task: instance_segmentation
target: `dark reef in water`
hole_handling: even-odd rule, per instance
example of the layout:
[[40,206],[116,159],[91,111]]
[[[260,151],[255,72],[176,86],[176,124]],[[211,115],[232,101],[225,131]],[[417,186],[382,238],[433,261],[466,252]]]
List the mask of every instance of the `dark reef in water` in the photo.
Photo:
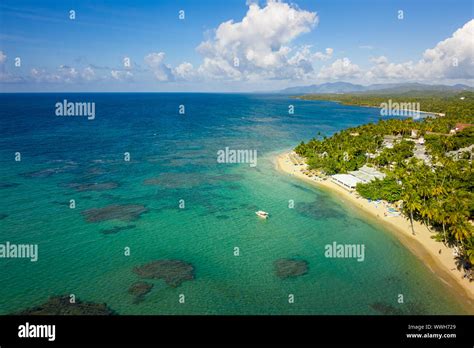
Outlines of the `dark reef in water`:
[[117,314],[104,303],[83,302],[78,299],[77,298],[75,303],[70,303],[70,299],[69,295],[65,295],[50,297],[48,301],[38,306],[33,307],[14,314],[15,315],[110,315]]
[[0,189],[13,188],[18,186],[21,185],[17,183],[13,183],[3,182],[5,183],[0,183]]
[[88,169],[86,173],[89,176],[99,176],[107,173],[107,170],[103,169],[105,168],[96,167],[92,167]]
[[9,216],[10,215],[6,214],[0,213],[0,220],[2,220]]
[[102,230],[101,233],[106,234],[115,234],[122,231],[132,229],[136,227],[136,225],[127,225],[125,226],[116,226],[110,229]]
[[97,222],[109,220],[114,220],[128,221],[135,220],[139,218],[142,213],[149,211],[146,207],[142,205],[111,205],[101,208],[95,208],[91,209],[81,212],[87,222]]
[[157,185],[166,188],[174,189],[175,188],[188,188],[195,187],[208,182],[208,175],[196,173],[162,173],[156,177],[144,180],[144,185]]
[[342,211],[333,208],[329,208],[323,201],[310,202],[312,203],[301,202],[295,205],[295,210],[300,214],[304,216],[316,219],[327,219],[331,218],[336,219],[344,219],[345,216]]
[[402,311],[392,305],[387,304],[380,302],[376,302],[369,305],[374,310],[382,314],[387,315],[401,315]]
[[296,188],[302,191],[310,193],[314,193],[313,189],[312,188],[308,188],[300,185],[299,184],[291,183],[291,186]]
[[149,279],[163,279],[170,287],[178,287],[183,282],[187,280],[194,280],[194,269],[192,265],[183,261],[177,260],[157,260],[144,265],[133,268],[133,272],[142,278]]
[[145,295],[149,293],[153,287],[153,284],[141,281],[133,283],[128,290],[128,293],[134,296],[135,296],[133,303],[138,303],[143,301],[145,296]]
[[88,191],[101,191],[113,189],[118,187],[119,185],[118,183],[114,182],[104,182],[102,183],[76,183],[68,184],[68,187],[73,188],[79,192]]
[[48,168],[31,172],[24,173],[20,174],[21,176],[29,178],[47,178],[55,174],[65,173],[77,169],[77,166],[73,165],[67,165],[60,167]]
[[197,172],[185,173],[167,172],[169,173],[162,173],[155,177],[147,179],[143,182],[146,185],[155,185],[170,189],[189,188],[207,184],[222,184],[222,182],[235,182],[241,180],[242,176],[237,174],[219,175],[210,175]]
[[370,308],[384,315],[422,315],[427,313],[420,305],[411,302],[403,304],[399,304],[398,308],[393,305],[380,302],[377,302],[370,304]]
[[230,219],[230,216],[226,215],[217,215],[216,218],[222,220]]
[[275,261],[274,262],[274,266],[276,275],[280,278],[283,279],[287,278],[300,276],[306,274],[308,270],[308,262],[303,260],[285,259],[280,259]]

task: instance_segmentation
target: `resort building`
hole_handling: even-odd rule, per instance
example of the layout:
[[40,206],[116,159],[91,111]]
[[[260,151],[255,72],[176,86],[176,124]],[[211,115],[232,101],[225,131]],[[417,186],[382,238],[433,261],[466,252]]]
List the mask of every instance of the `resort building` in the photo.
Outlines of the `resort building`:
[[352,175],[360,180],[365,183],[370,182],[376,179],[381,179],[385,178],[386,175],[372,167],[369,167],[365,165],[358,170],[349,172]]
[[354,190],[357,184],[358,183],[362,183],[363,181],[354,176],[350,174],[336,174],[331,176],[332,181],[339,185],[340,186],[349,190]]
[[359,183],[367,183],[372,181],[376,179],[382,179],[387,175],[373,168],[365,165],[356,171],[352,171],[347,174],[336,174],[331,176],[333,182],[349,190],[354,190],[358,182]]
[[447,152],[446,155],[456,160],[463,159],[467,159],[472,160],[473,156],[474,146],[474,144],[467,147],[461,148],[457,150]]
[[415,143],[415,149],[414,147],[413,157],[414,157],[420,160],[424,161],[425,164],[430,165],[431,165],[431,156],[429,156],[424,145],[424,141],[423,143],[416,142],[418,143]]

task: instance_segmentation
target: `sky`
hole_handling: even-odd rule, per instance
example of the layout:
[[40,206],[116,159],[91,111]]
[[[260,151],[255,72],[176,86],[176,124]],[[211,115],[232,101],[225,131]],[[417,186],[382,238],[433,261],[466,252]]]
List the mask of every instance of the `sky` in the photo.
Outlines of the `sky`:
[[474,2],[470,0],[309,0],[280,1],[210,0],[123,0],[103,1],[71,0],[55,1],[3,0],[0,4],[0,92],[37,92],[56,91],[87,92],[144,91],[193,92],[241,92],[270,91],[290,87],[341,81],[363,84],[409,82],[474,85]]

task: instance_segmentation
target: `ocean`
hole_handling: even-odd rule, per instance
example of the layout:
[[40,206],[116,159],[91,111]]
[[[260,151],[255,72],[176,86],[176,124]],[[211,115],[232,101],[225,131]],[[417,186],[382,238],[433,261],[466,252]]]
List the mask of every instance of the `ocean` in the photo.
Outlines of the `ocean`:
[[[25,258],[1,258],[0,315],[16,312],[45,302],[49,296],[72,294],[82,301],[104,303],[119,314],[145,315],[159,314],[464,314],[465,310],[451,289],[441,281],[388,231],[368,220],[352,207],[345,206],[337,197],[277,172],[274,167],[274,156],[314,137],[319,132],[328,136],[344,128],[377,121],[380,117],[378,109],[341,105],[333,102],[297,100],[284,95],[240,94],[118,93],[49,94],[0,94],[0,243],[35,244],[38,248],[38,260],[33,262]],[[137,267],[159,260],[178,260],[193,266],[193,279],[171,284],[161,279],[144,280],[133,270]],[[324,256],[325,246],[334,242],[365,245],[365,256],[362,262],[352,258],[328,258]],[[95,103],[95,117],[75,116],[56,116],[55,105],[64,101]],[[218,152],[227,149],[256,151],[256,165],[217,161]],[[304,261],[308,267],[305,274],[284,278],[277,275],[275,262],[282,259]],[[153,284],[151,291],[138,301],[128,290],[137,280]],[[254,214],[258,209],[270,212],[270,218],[264,221]]]

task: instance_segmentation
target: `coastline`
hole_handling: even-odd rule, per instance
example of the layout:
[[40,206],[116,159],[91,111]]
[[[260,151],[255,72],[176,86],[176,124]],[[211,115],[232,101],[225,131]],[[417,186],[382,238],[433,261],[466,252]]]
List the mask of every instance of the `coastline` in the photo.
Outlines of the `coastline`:
[[376,205],[361,197],[359,197],[329,180],[314,179],[302,173],[303,166],[294,165],[289,156],[290,152],[285,152],[276,156],[275,161],[275,166],[278,171],[304,181],[312,185],[330,192],[345,202],[356,208],[376,224],[381,224],[397,236],[400,242],[417,257],[444,283],[454,291],[470,307],[466,310],[471,314],[474,314],[474,283],[470,283],[457,268],[454,260],[453,249],[444,246],[444,244],[431,239],[432,233],[428,231],[427,227],[423,225],[418,221],[414,221],[415,236],[413,237],[409,220],[402,215],[398,216],[384,216],[386,209],[382,203]]

